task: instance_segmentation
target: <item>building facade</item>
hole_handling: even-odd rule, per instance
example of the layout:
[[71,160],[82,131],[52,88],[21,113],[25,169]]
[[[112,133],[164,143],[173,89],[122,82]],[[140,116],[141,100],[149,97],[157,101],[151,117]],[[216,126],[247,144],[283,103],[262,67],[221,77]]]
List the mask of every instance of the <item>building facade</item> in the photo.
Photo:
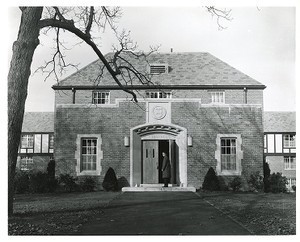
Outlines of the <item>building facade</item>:
[[287,187],[291,191],[292,186],[296,184],[296,112],[264,112],[264,148],[265,160],[269,165],[271,173],[275,173],[279,172],[288,179],[288,183]]
[[16,168],[22,171],[46,171],[49,161],[55,159],[53,158],[54,146],[54,112],[27,112],[24,116],[20,145],[18,155]]
[[105,174],[109,167],[113,168],[119,180],[124,182],[123,186],[139,186],[143,184],[157,184],[162,183],[160,167],[163,152],[167,153],[171,161],[172,172],[171,183],[175,186],[200,188],[209,168],[213,167],[217,174],[224,179],[225,184],[238,176],[242,178],[244,188],[247,189],[247,180],[252,173],[259,172],[263,174],[263,92],[265,86],[208,53],[171,53],[167,54],[152,54],[145,63],[140,63],[132,56],[124,56],[128,62],[132,63],[141,70],[148,72],[151,79],[151,85],[144,85],[134,82],[126,86],[138,93],[138,103],[132,103],[132,97],[120,89],[105,70],[99,79],[99,73],[102,68],[99,59],[53,86],[55,93],[55,119],[54,123],[56,175],[67,173],[80,179],[90,175],[99,183],[99,190]]

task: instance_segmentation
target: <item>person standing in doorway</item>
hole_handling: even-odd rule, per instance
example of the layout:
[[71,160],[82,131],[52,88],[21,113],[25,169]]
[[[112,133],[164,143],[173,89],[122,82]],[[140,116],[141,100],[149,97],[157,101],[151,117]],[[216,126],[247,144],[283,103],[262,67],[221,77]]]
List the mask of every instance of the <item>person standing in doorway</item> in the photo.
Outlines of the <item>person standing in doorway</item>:
[[162,177],[164,181],[164,187],[168,187],[168,185],[171,175],[171,166],[170,161],[168,157],[165,152],[162,152],[163,159],[162,166]]

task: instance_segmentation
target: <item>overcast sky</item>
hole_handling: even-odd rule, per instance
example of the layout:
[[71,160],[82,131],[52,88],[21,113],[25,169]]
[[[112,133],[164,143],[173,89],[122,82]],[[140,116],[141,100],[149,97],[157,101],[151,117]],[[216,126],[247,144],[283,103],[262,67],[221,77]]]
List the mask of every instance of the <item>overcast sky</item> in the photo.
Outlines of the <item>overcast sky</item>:
[[[225,23],[226,29],[221,31],[219,30],[215,20],[207,13],[203,7],[125,7],[123,11],[123,15],[119,22],[120,27],[131,31],[131,36],[138,44],[140,49],[147,51],[150,45],[161,45],[160,52],[170,52],[170,47],[175,52],[208,52],[267,86],[264,92],[264,110],[269,111],[296,111],[295,58],[295,8],[289,7],[264,7],[258,8],[254,7],[232,8],[232,21]],[[54,92],[51,86],[56,82],[52,79],[44,82],[44,76],[40,73],[30,76],[28,97],[26,104],[26,111],[54,111]],[[80,63],[81,68],[98,58],[89,47],[83,44],[73,48],[68,54],[68,59],[75,63]],[[50,58],[53,37],[41,35],[41,44],[36,50],[32,66],[32,72],[46,60]],[[9,8],[9,20],[10,38],[11,44],[16,38],[20,20],[20,10],[16,8]],[[103,35],[100,48],[104,54],[111,51],[112,36],[108,33]],[[73,37],[67,36],[66,40],[72,41]]]

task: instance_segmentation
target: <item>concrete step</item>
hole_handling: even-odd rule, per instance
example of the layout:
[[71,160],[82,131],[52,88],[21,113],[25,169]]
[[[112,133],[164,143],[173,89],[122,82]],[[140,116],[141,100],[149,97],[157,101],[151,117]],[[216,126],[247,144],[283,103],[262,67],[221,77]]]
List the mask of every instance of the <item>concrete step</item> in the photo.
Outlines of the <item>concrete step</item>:
[[166,192],[196,192],[196,189],[193,187],[123,187],[122,190],[122,192],[159,192],[157,191]]
[[[164,184],[163,183],[159,183],[157,184],[140,184],[140,187],[151,187],[156,188],[154,187],[159,188],[160,188],[164,186]],[[168,184],[168,187],[172,187],[177,186],[179,185],[172,184]]]

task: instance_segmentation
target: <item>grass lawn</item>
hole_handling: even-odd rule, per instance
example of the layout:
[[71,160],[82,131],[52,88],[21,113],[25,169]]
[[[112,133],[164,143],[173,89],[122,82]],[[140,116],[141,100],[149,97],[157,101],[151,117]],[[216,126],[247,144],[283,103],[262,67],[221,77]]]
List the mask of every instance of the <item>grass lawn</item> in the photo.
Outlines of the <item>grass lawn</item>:
[[70,193],[48,194],[24,194],[15,196],[14,207],[14,216],[8,219],[8,235],[52,235],[71,234],[77,232],[81,225],[94,215],[103,213],[102,209],[108,206],[109,202],[116,198],[121,193],[117,192],[93,192],[89,193]]
[[208,202],[244,226],[254,234],[257,235],[296,235],[296,194],[283,194],[261,193],[251,193],[213,192],[211,193],[201,193],[201,196]]
[[[106,212],[104,208],[108,206],[110,202],[118,197],[122,193],[106,192],[95,192],[91,193],[78,193],[44,194],[16,195],[14,206],[15,215],[8,220],[8,235],[61,235],[73,234],[80,230],[80,227],[90,219]],[[254,234],[259,235],[296,234],[296,198],[295,194],[275,194],[253,193],[212,192],[200,192],[200,199],[204,199],[209,203],[241,224]]]

